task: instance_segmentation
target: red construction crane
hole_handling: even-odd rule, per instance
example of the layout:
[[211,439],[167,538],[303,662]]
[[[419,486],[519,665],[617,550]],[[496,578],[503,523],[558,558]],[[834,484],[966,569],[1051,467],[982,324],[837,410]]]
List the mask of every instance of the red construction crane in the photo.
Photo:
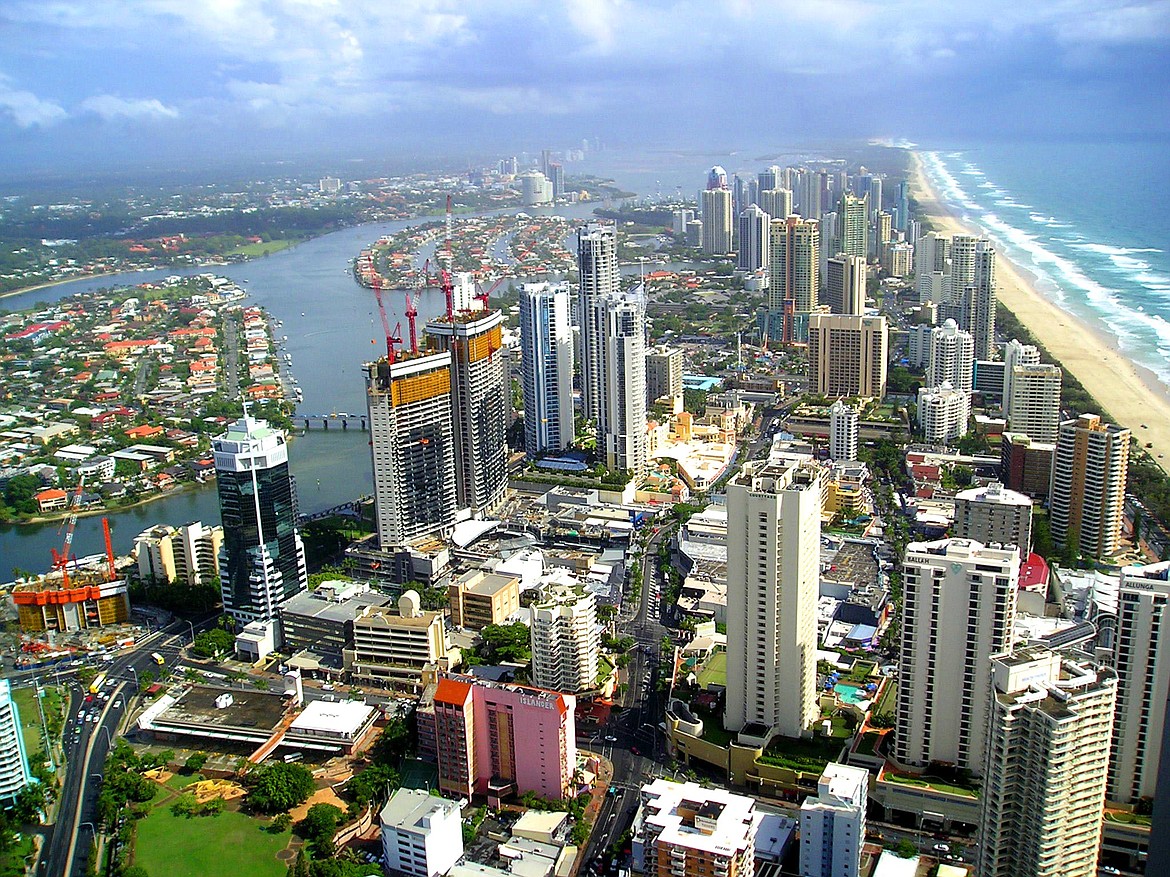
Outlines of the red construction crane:
[[405,314],[408,322],[410,346],[411,354],[418,354],[417,329],[417,320],[418,312],[414,304],[410,290],[408,288],[405,292],[406,303]]
[[107,563],[107,581],[113,582],[117,578],[115,560],[108,517],[103,517],[102,522]]
[[444,247],[446,264],[441,266],[440,271],[441,286],[445,296],[446,310],[448,321],[454,321],[454,289],[452,276],[453,266],[451,234],[452,236],[452,200],[449,194],[446,200],[445,231],[445,238]]
[[504,278],[501,277],[493,282],[485,291],[482,284],[477,284],[477,291],[474,298],[481,302],[483,310],[488,310],[488,304],[490,295],[497,290],[502,283]]
[[67,567],[71,556],[71,548],[76,526],[85,477],[85,473],[81,473],[71,504],[71,513],[67,521],[63,546],[60,552],[51,548],[52,568],[61,570],[63,578],[63,586],[67,589],[70,585]]
[[366,266],[374,292],[380,317],[385,335],[386,343],[387,359],[389,363],[393,364],[395,360],[395,353],[394,346],[402,342],[399,323],[393,332],[391,331],[382,296],[382,279],[375,269],[372,255],[366,255]]

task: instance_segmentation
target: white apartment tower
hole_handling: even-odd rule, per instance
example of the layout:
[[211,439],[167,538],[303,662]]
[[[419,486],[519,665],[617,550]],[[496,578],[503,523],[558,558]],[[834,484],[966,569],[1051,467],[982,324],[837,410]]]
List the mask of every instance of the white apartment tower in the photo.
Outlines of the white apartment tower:
[[819,572],[820,515],[824,472],[814,464],[746,463],[741,474],[728,485],[727,635],[728,651],[725,726],[732,731],[746,731],[757,737],[775,734],[797,738],[819,715],[816,697],[817,605]]
[[949,268],[951,242],[949,238],[932,231],[920,236],[915,244],[914,267],[918,300],[922,303],[931,302],[942,305],[945,294],[943,278]]
[[1014,366],[1040,365],[1040,355],[1039,350],[1036,346],[1023,343],[1016,339],[1012,339],[1005,344],[1003,353],[1004,369],[1003,407],[1005,418],[1008,414],[1009,401],[1011,386],[1011,371]]
[[829,446],[830,458],[835,461],[858,460],[859,434],[859,412],[838,398],[829,409]]
[[1053,542],[1061,548],[1072,542],[1081,554],[1100,558],[1114,554],[1120,544],[1125,486],[1127,479],[1130,430],[1111,424],[1103,423],[1098,415],[1084,413],[1077,419],[1063,422],[1058,433],[1050,483],[1050,523]]
[[641,289],[634,292],[612,294],[594,305],[602,311],[601,375],[602,395],[598,421],[598,449],[605,454],[606,467],[614,471],[629,470],[638,475],[644,471],[648,461],[645,336],[645,304]]
[[822,297],[823,303],[828,305],[833,313],[859,315],[864,313],[865,305],[867,272],[865,260],[859,257],[839,254],[827,260],[826,282]]
[[380,812],[381,834],[385,865],[390,873],[400,873],[414,877],[438,877],[447,873],[463,854],[460,806],[454,801],[434,796],[423,790],[400,788],[390,798]]
[[603,311],[594,306],[599,300],[620,291],[620,277],[616,252],[616,233],[613,225],[589,224],[578,231],[577,254],[579,285],[576,316],[579,333],[579,357],[582,395],[585,415],[594,421],[599,418],[602,401],[601,356],[603,333]]
[[553,691],[575,693],[595,688],[600,645],[597,627],[594,596],[582,586],[557,582],[543,588],[540,597],[531,607],[530,637],[532,654],[532,683],[535,687]]
[[1035,440],[1048,443],[1055,442],[1059,433],[1062,381],[1062,370],[1058,366],[1050,364],[1038,364],[1016,365],[1009,367],[1005,364],[1004,414],[1012,432],[1023,433]]
[[1039,645],[991,660],[991,700],[988,726],[977,873],[982,877],[1096,877],[1116,688],[1113,673],[1072,662]]
[[953,535],[986,544],[998,543],[1003,546],[1015,545],[1021,560],[1026,559],[1030,551],[1032,526],[1032,499],[1026,495],[1005,488],[999,482],[993,482],[989,485],[967,489],[956,494]]
[[662,398],[671,399],[675,409],[674,414],[681,410],[683,395],[682,377],[683,365],[683,353],[681,349],[664,346],[659,346],[648,351],[646,357],[646,371],[647,403],[651,404]]
[[991,696],[989,658],[1011,650],[1016,607],[1019,561],[1015,550],[989,548],[972,540],[953,538],[926,543],[912,543],[906,548],[895,747],[896,761],[916,768],[943,761],[981,776],[984,772],[985,744]]
[[451,356],[444,352],[401,358],[390,364],[385,358],[366,365],[367,399],[373,467],[375,502],[379,548],[386,550],[422,536],[449,533],[455,524],[458,507],[451,399]]
[[1163,754],[1164,709],[1170,689],[1170,562],[1124,567],[1121,574],[1116,633],[1114,638],[1113,667],[1117,675],[1117,698],[1109,777],[1108,799],[1124,804],[1132,804],[1155,795],[1158,767]]
[[799,864],[801,877],[859,877],[862,848],[865,842],[869,773],[866,769],[830,762],[818,780],[818,794],[805,799],[800,810],[800,857]]
[[737,267],[742,271],[753,272],[770,267],[770,215],[758,206],[753,204],[742,211],[738,218]]
[[844,193],[840,201],[837,220],[839,239],[837,251],[864,259],[868,258],[868,196],[858,197],[850,193]]
[[790,216],[793,211],[793,195],[791,190],[782,188],[772,188],[770,189],[761,189],[758,198],[759,207],[773,219]]
[[0,806],[9,806],[13,804],[22,791],[32,780],[24,744],[21,720],[18,707],[12,696],[10,681],[0,677]]
[[473,517],[479,518],[492,514],[503,500],[507,484],[507,427],[509,389],[502,338],[503,314],[499,310],[459,312],[450,320],[445,316],[427,322],[428,345],[446,353],[450,358],[452,420],[454,435],[458,501],[462,508],[469,509]]
[[917,415],[925,442],[934,445],[946,445],[964,436],[968,431],[970,408],[970,394],[952,387],[949,382],[944,381],[941,386],[919,388],[917,398]]
[[934,328],[930,334],[930,345],[926,369],[927,385],[936,387],[947,381],[954,388],[968,393],[972,391],[974,378],[975,347],[972,335],[960,329],[955,320],[947,319],[942,326]]
[[531,457],[560,451],[571,445],[574,438],[573,377],[573,336],[570,318],[570,296],[567,284],[529,283],[521,286],[520,304],[521,364],[524,411],[525,452]]
[[725,188],[715,188],[702,191],[702,249],[703,253],[723,255],[733,251],[732,192]]

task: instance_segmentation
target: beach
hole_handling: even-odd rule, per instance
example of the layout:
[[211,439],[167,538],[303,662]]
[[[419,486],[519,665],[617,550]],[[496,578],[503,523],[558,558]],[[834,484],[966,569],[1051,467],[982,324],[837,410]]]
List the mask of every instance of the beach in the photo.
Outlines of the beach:
[[[1150,372],[1137,366],[1117,350],[1113,339],[1070,314],[1037,292],[1029,275],[999,252],[996,264],[998,301],[1015,315],[1061,364],[1066,373],[1072,374],[1102,406],[1112,420],[1131,429],[1134,437],[1165,469],[1170,456],[1170,390]],[[924,171],[922,161],[916,153],[912,153],[911,194],[918,202],[920,210],[940,233],[982,235],[980,230],[961,221],[945,202],[939,199]]]

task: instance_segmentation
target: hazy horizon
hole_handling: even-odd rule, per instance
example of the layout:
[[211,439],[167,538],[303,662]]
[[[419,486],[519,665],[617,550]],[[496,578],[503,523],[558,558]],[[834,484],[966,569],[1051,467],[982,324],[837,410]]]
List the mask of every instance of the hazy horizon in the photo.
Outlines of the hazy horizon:
[[651,3],[591,0],[558,4],[424,1],[390,5],[369,0],[286,0],[183,3],[176,0],[10,0],[0,12],[0,139],[7,178],[286,160],[459,158],[579,144],[583,137],[620,145],[687,147],[878,138],[925,140],[1163,137],[1170,133],[1169,5],[1155,2],[931,3],[926,0],[797,2]]

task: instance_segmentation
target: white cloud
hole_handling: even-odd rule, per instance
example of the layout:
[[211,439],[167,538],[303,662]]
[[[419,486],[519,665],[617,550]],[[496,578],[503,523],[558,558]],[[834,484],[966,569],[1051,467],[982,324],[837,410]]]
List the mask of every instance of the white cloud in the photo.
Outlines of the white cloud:
[[127,99],[108,94],[103,94],[86,98],[80,105],[81,109],[95,114],[107,121],[118,119],[133,119],[131,120],[177,118],[180,114],[175,108],[164,105],[160,100],[154,98],[144,99]]
[[0,74],[0,111],[10,116],[17,126],[23,129],[35,127],[47,127],[62,121],[68,117],[67,111],[56,102],[40,98],[31,92],[10,87],[10,79]]

